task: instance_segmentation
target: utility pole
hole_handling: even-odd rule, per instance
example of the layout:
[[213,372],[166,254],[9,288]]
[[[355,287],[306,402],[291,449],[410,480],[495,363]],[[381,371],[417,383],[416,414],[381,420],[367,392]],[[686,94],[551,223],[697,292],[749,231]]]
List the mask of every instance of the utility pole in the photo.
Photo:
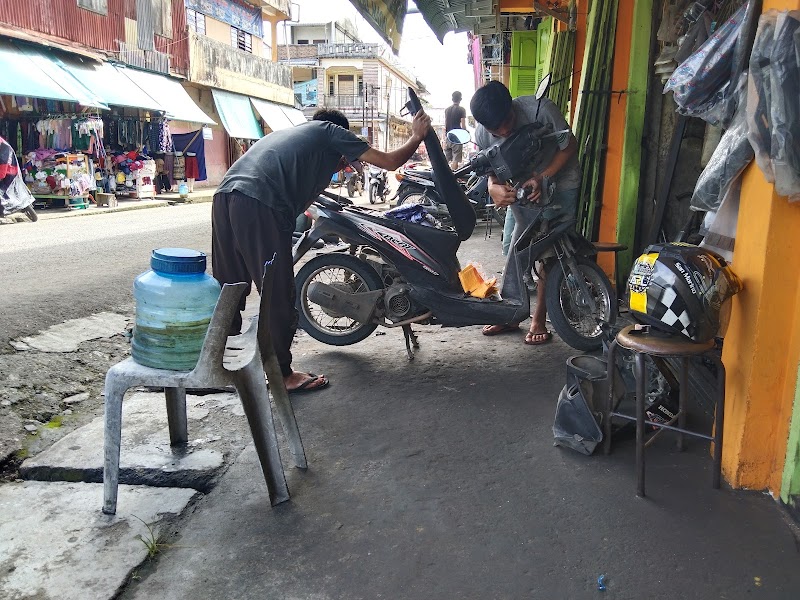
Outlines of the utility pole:
[[384,151],[389,152],[389,138],[390,116],[390,107],[391,85],[391,80],[389,80],[390,85],[387,86],[386,103],[386,123],[385,140],[385,144]]
[[367,129],[367,135],[369,134],[366,122],[367,92],[368,94],[367,86],[362,84],[363,89],[362,106],[362,122],[361,120],[362,129],[361,134],[364,135],[364,129]]
[[376,101],[375,85],[370,83],[370,128],[371,132],[370,139],[370,144],[375,145],[377,141],[377,135],[375,129],[375,99]]

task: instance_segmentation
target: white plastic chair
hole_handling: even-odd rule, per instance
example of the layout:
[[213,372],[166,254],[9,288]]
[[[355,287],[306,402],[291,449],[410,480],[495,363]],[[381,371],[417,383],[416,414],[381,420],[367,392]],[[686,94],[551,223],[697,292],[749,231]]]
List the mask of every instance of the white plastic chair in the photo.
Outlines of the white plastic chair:
[[[242,295],[248,285],[244,283],[226,284],[216,305],[197,365],[191,372],[170,371],[143,366],[129,358],[110,368],[105,383],[104,499],[103,513],[115,515],[118,491],[123,397],[128,388],[139,386],[163,387],[165,391],[171,447],[187,444],[188,436],[186,405],[186,389],[234,386],[243,404],[267,486],[270,501],[273,506],[288,500],[289,494],[282,465],[265,376],[269,379],[275,403],[295,466],[303,469],[307,468],[305,453],[293,410],[273,348],[269,325],[269,310],[272,291],[272,270],[268,265],[262,281],[260,311],[245,334],[228,337],[228,332]],[[259,346],[269,349],[263,362]]]

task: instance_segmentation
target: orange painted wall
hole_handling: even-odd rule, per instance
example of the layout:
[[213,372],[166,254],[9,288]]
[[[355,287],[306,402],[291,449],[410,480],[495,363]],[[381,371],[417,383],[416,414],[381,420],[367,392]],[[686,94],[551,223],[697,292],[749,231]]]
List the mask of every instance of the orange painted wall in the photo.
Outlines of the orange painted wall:
[[[800,361],[800,269],[796,260],[800,249],[800,204],[790,204],[785,197],[777,196],[756,165],[752,164],[744,172],[733,267],[744,283],[744,291],[734,298],[734,309],[725,342],[723,357],[727,370],[727,391],[724,434],[723,467],[725,476],[733,486],[769,490],[777,496],[780,488],[796,380],[797,366]],[[764,0],[763,11],[773,8],[780,10],[800,8],[800,0]]]
[[[627,95],[611,95],[603,182],[602,205],[599,232],[599,241],[617,241],[617,214],[624,141]],[[633,20],[633,11],[635,0],[620,0],[618,9],[611,90],[625,90],[628,84]],[[603,253],[598,258],[598,262],[607,273],[612,274],[614,270],[614,260],[613,253]]]

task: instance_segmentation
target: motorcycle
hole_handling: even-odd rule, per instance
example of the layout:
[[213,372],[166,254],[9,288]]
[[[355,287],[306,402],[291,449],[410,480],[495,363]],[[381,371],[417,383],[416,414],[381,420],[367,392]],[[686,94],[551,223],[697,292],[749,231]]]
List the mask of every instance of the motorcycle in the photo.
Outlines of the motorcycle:
[[388,174],[386,170],[373,166],[369,166],[369,198],[370,204],[381,203],[385,203],[389,194],[388,179]]
[[352,165],[348,165],[344,170],[344,175],[348,196],[352,199],[357,193],[360,197],[364,188],[363,182],[364,182],[362,174]]
[[10,144],[0,137],[0,218],[21,211],[30,221],[35,222],[39,219],[33,205],[34,198],[24,181],[15,152]]
[[[393,198],[397,198],[395,207],[407,204],[420,204],[432,215],[444,224],[449,225],[451,221],[447,205],[438,194],[431,169],[405,168],[397,176],[400,182],[397,192]],[[457,170],[456,175],[460,182],[468,199],[473,206],[478,218],[482,220],[493,218],[502,228],[505,218],[505,210],[495,208],[488,194],[488,178],[468,171],[468,167]]]
[[[367,208],[340,205],[333,195],[320,196],[310,209],[315,216],[315,227],[302,235],[293,250],[295,264],[308,252],[312,244],[322,236],[334,233],[349,245],[346,250],[318,254],[300,269],[295,277],[300,325],[310,336],[328,345],[345,346],[364,340],[379,326],[403,329],[409,361],[419,346],[411,327],[413,323],[458,326],[517,323],[530,317],[530,300],[522,275],[534,260],[549,261],[546,301],[554,329],[568,345],[583,351],[601,349],[603,340],[602,324],[615,322],[617,305],[614,288],[592,257],[597,253],[593,245],[575,231],[575,221],[558,222],[552,225],[541,217],[552,197],[552,184],[544,182],[542,199],[532,210],[538,210],[537,216],[512,247],[513,258],[504,276],[512,283],[517,295],[503,298],[477,298],[465,294],[458,277],[461,267],[456,255],[460,242],[470,238],[476,223],[476,214],[447,163],[436,133],[429,132],[425,139],[436,185],[449,210],[454,229],[446,230],[389,218]],[[494,172],[501,180],[516,183],[544,140],[553,134],[550,128],[537,124],[523,128],[502,142],[479,153],[467,166],[480,176]],[[408,111],[413,114],[421,109],[417,95],[409,88]],[[524,204],[530,190],[520,190],[518,201]]]

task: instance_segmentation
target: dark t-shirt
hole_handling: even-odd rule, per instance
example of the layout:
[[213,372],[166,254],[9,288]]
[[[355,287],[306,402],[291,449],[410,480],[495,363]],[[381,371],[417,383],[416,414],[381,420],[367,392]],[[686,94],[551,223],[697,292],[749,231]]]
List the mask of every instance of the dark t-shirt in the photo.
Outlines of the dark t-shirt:
[[273,132],[258,141],[240,158],[231,166],[217,190],[222,193],[237,191],[253,198],[272,208],[279,215],[281,229],[292,230],[296,219],[329,184],[342,156],[353,162],[369,149],[369,145],[351,132],[335,124],[324,121],[310,121],[292,128]]
[[461,119],[466,117],[466,110],[459,105],[453,104],[445,110],[445,131],[447,132],[452,130],[461,128]]
[[[530,173],[539,172],[549,165],[558,149],[565,150],[570,142],[570,129],[559,109],[553,102],[546,98],[538,100],[533,96],[521,96],[513,100],[513,107],[515,115],[515,120],[512,132],[527,124],[532,123],[537,120],[546,125],[552,125],[555,136],[543,143],[541,151],[535,158],[530,168]],[[568,190],[579,188],[581,183],[581,171],[577,155],[575,153],[559,171],[554,178],[559,189]],[[493,135],[487,131],[483,125],[479,124],[475,132],[475,141],[478,147],[483,150],[504,139]]]

